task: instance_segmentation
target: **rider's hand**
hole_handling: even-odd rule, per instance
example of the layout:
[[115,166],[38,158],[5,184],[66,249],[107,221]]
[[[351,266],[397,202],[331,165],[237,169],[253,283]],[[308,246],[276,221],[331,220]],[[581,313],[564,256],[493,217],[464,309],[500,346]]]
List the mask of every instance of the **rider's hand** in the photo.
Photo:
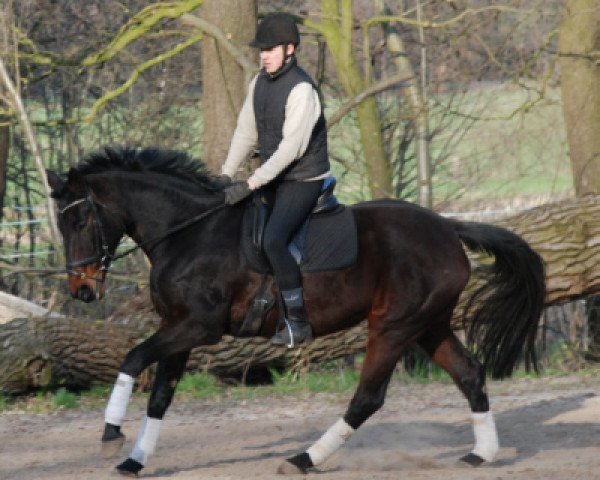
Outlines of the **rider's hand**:
[[221,189],[223,189],[228,186],[232,184],[232,178],[227,175],[218,175],[213,178],[213,182],[215,186]]
[[228,205],[233,205],[243,200],[249,196],[253,192],[246,181],[239,181],[241,182],[236,182],[227,187],[223,190],[225,194],[225,203]]

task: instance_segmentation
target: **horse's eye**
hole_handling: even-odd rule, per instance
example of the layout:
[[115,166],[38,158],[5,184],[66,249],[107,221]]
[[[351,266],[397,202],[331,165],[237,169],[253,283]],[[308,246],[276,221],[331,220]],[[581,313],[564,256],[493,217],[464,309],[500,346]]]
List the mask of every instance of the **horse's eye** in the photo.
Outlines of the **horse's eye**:
[[84,229],[89,223],[89,217],[86,212],[85,214],[79,215],[74,219],[73,226],[75,230],[80,231]]
[[85,228],[87,225],[87,219],[80,219],[77,223],[75,227],[77,230],[81,230]]

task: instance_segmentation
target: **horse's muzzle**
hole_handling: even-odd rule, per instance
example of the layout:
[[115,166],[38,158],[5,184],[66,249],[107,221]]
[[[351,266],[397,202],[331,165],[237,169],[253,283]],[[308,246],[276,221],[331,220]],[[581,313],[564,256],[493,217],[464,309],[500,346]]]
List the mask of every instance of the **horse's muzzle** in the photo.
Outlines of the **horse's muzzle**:
[[72,295],[73,298],[80,300],[84,302],[89,303],[96,300],[96,293],[93,288],[88,285],[83,284]]
[[84,266],[69,271],[68,284],[72,298],[88,303],[100,299],[104,296],[104,273],[99,270],[97,266]]

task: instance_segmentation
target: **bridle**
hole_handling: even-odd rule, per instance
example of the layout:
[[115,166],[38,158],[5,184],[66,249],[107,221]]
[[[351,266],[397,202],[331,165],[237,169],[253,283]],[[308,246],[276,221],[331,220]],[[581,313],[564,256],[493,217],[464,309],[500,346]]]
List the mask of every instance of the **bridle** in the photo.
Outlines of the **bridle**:
[[[161,235],[140,243],[135,246],[128,249],[117,255],[110,253],[105,234],[96,203],[93,198],[92,192],[88,189],[88,195],[72,202],[59,211],[60,215],[69,209],[84,202],[89,202],[91,209],[92,218],[95,232],[97,232],[96,237],[100,239],[100,242],[93,241],[95,245],[100,244],[100,249],[93,255],[71,263],[67,257],[66,269],[67,275],[76,276],[82,279],[88,278],[99,283],[104,283],[107,272],[112,262],[128,255],[141,247],[153,248],[161,242],[173,234],[182,230],[190,226],[204,218],[227,206],[225,203],[221,203],[169,229]],[[100,276],[90,276],[82,272],[76,272],[74,268],[88,265],[100,263]]]
[[[114,254],[109,251],[104,230],[96,204],[93,199],[90,191],[87,196],[74,201],[69,204],[59,211],[61,215],[71,208],[87,201],[90,205],[95,234],[95,238],[99,238],[100,242],[94,241],[94,245],[100,244],[100,250],[93,255],[73,262],[67,257],[66,270],[68,275],[80,277],[82,279],[89,278],[96,281],[96,283],[103,283],[107,272],[110,266],[111,262],[115,259]],[[98,277],[93,277],[89,276],[83,272],[76,272],[74,268],[99,263],[101,275]]]

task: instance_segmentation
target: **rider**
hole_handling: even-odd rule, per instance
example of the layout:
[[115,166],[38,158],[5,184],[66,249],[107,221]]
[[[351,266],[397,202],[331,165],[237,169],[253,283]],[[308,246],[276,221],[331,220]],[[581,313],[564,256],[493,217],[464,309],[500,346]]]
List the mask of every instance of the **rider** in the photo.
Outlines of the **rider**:
[[272,212],[265,228],[263,248],[273,270],[284,304],[285,326],[270,339],[273,344],[291,347],[312,340],[312,329],[305,312],[301,271],[287,246],[292,237],[305,221],[313,208],[322,189],[324,179],[331,175],[328,157],[326,123],[316,87],[310,75],[297,65],[295,53],[300,40],[298,28],[292,17],[283,13],[274,13],[265,17],[257,27],[255,37],[250,46],[260,49],[261,70],[250,83],[248,93],[240,113],[227,157],[222,169],[223,179],[233,178],[242,162],[258,147],[261,164],[246,181],[236,182],[225,188],[226,202],[231,205],[243,200],[254,190],[263,187],[273,193]]

